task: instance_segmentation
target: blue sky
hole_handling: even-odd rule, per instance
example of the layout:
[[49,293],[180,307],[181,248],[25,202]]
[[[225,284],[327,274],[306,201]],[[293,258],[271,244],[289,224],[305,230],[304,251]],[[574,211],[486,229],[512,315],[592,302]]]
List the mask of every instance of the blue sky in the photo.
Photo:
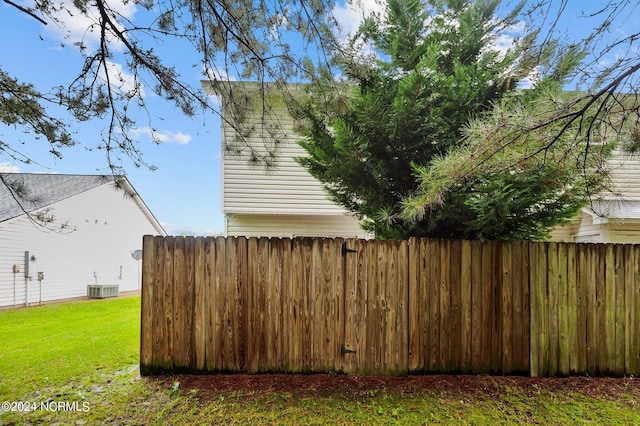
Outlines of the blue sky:
[[[138,168],[125,160],[123,164],[129,179],[147,205],[170,234],[192,233],[199,235],[221,233],[223,229],[220,188],[221,174],[220,120],[214,113],[190,119],[146,90],[146,100],[155,110],[154,115],[161,118],[154,122],[155,127],[166,142],[159,145],[153,144],[143,128],[148,124],[140,121],[141,130],[139,138],[145,161],[158,167],[154,172],[144,167]],[[59,37],[51,25],[43,26],[39,22],[0,1],[0,37],[4,42],[0,44],[0,62],[5,70],[25,81],[30,81],[43,90],[69,81],[82,66],[82,56],[68,43],[63,49]],[[21,147],[38,162],[29,166],[0,157],[1,170],[10,171],[79,174],[109,173],[103,152],[89,151],[80,145],[64,150],[62,159],[57,160],[47,152],[47,143],[40,141]],[[88,146],[95,146],[106,123],[94,122],[88,123],[71,123],[79,141]],[[192,59],[185,61],[177,55],[169,60],[188,65],[181,75],[191,86],[200,87],[201,74],[190,66]],[[4,139],[12,132],[5,127],[0,127],[0,133]],[[167,55],[186,52],[181,49],[166,49]]]
[[[140,122],[139,139],[145,160],[158,167],[156,171],[136,167],[123,160],[128,178],[156,217],[170,234],[188,234],[205,235],[223,232],[223,217],[221,211],[221,170],[220,119],[214,114],[188,118],[146,90],[146,102],[150,105],[155,119],[154,126],[165,141],[159,145],[152,144],[146,132],[147,123]],[[61,38],[54,25],[44,26],[37,21],[0,1],[0,62],[6,71],[45,90],[57,84],[67,83],[75,76],[82,64],[82,57],[69,42],[61,48]],[[46,143],[35,141],[21,147],[37,162],[28,166],[0,157],[0,170],[7,171],[83,174],[110,173],[105,168],[107,163],[102,152],[89,151],[80,145],[63,151],[63,159],[57,160],[46,152]],[[182,78],[193,87],[200,87],[201,74],[199,69],[190,66],[197,61],[197,53],[187,48],[172,46],[160,46],[162,58],[179,65]],[[590,27],[589,21],[578,18],[582,12],[594,11],[607,2],[600,1],[588,2],[570,0],[561,27],[571,36],[582,36]],[[105,123],[94,121],[82,124],[70,123],[78,140],[88,146],[95,146]],[[336,9],[336,15],[345,26],[352,26],[360,14],[346,9]],[[625,28],[638,28],[640,24],[637,7],[634,14],[622,17]],[[12,130],[2,126],[0,132],[3,138],[11,138]],[[83,31],[87,24],[77,18],[74,23],[78,31]],[[131,2],[125,9],[135,7]]]

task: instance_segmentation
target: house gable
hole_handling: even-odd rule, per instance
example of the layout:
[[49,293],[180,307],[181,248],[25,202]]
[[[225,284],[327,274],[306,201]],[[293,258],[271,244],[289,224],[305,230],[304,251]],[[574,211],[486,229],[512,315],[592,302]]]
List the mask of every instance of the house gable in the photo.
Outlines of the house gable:
[[19,216],[27,212],[31,212],[102,185],[114,180],[113,176],[95,175],[34,174],[24,173],[1,173],[0,178],[0,222]]
[[[36,225],[27,214],[23,213],[0,222],[0,307],[29,306],[43,302],[86,296],[88,284],[118,285],[120,291],[135,291],[139,289],[139,261],[132,256],[132,252],[142,248],[142,236],[146,234],[165,235],[164,231],[137,195],[133,195],[132,188],[126,192],[115,189],[113,181],[82,176],[78,180],[78,186],[68,190],[44,186],[31,188],[34,194],[47,194],[47,201],[40,208],[48,211],[55,221],[50,227]],[[55,177],[50,182],[67,182],[75,180],[75,175],[62,178]],[[46,175],[38,175],[33,181],[46,181]],[[53,202],[54,194],[63,195]],[[37,214],[39,209],[30,212]]]

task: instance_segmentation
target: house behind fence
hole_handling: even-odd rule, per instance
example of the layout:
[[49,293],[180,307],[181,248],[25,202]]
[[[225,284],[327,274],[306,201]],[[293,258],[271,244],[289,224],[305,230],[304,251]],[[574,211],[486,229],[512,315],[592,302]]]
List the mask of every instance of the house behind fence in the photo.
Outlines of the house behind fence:
[[566,243],[496,242],[420,239],[405,241],[381,241],[334,238],[157,237],[145,236],[143,246],[141,372],[147,374],[178,372],[340,372],[366,374],[482,373],[545,376],[584,374],[616,376],[640,373],[640,246]]

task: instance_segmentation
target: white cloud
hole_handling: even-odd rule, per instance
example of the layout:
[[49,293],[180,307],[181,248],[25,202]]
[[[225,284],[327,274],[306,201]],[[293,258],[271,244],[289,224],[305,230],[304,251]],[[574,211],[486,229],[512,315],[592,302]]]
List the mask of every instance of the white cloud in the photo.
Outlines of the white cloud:
[[[137,96],[143,99],[146,95],[144,87],[140,82],[136,81],[135,77],[124,69],[121,64],[109,61],[106,62],[109,75],[109,82],[112,88],[124,93],[128,93],[137,92]],[[100,78],[107,83],[107,79],[103,69],[101,67],[100,72]]]
[[149,127],[141,127],[130,130],[129,136],[135,139],[141,138],[139,136],[145,135],[154,141],[161,143],[172,143],[182,145],[188,144],[192,138],[190,135],[180,132],[174,132],[166,130],[161,132],[159,132]]
[[377,0],[348,0],[343,4],[337,4],[333,9],[333,14],[335,18],[340,26],[342,31],[339,35],[341,38],[345,38],[354,33],[358,28],[364,18],[369,16],[373,13],[384,13],[385,9],[385,4]]
[[530,89],[534,87],[536,83],[540,80],[541,76],[541,72],[540,67],[535,67],[530,74],[521,80],[518,85],[518,88],[523,89]]
[[[73,1],[65,0],[60,0],[59,12],[53,14],[54,19],[58,20],[61,24],[53,24],[46,27],[48,32],[51,36],[60,40],[76,43],[80,42],[90,49],[94,48],[99,44],[100,40],[99,11],[89,1],[86,14],[81,12],[73,5]],[[123,0],[104,0],[120,19],[132,20],[137,10],[135,2]],[[112,48],[121,49],[121,43],[116,41],[112,36],[109,40],[112,44]],[[34,2],[29,2],[32,6]]]
[[16,166],[11,165],[9,162],[2,162],[4,163],[0,163],[0,172],[3,173],[16,173],[20,172],[20,168]]

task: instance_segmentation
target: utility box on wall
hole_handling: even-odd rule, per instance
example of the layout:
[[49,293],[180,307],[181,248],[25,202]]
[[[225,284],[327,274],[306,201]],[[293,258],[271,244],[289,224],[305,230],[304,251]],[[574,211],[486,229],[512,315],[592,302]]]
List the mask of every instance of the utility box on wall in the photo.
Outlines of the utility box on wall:
[[100,298],[117,297],[119,289],[118,290],[118,285],[87,285],[87,296],[90,298]]

